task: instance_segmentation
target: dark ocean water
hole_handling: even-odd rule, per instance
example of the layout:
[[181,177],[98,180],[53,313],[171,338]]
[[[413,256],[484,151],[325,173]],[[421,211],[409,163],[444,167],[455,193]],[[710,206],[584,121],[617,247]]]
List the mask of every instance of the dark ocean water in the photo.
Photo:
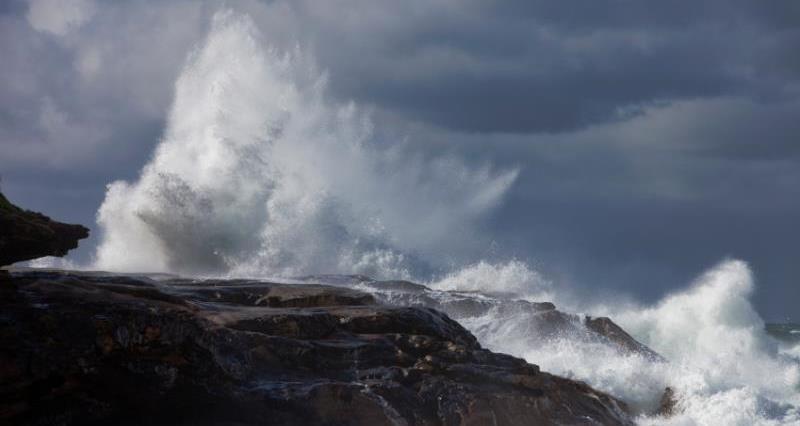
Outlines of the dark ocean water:
[[800,324],[796,323],[768,323],[766,326],[766,330],[769,335],[783,342],[796,344],[800,342]]

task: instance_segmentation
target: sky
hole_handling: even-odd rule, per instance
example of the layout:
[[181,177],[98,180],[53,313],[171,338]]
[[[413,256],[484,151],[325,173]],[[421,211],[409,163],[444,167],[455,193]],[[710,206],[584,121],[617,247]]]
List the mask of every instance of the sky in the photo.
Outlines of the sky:
[[306,1],[181,1],[7,0],[0,3],[0,171],[3,190],[13,202],[64,221],[83,223],[96,232],[73,257],[87,260],[97,242],[95,216],[109,182],[136,177],[162,137],[177,78],[192,51],[208,32],[212,15],[223,6],[249,15],[273,47],[288,51],[299,46],[311,52],[327,75],[329,95],[337,102],[353,102],[370,110],[378,133],[400,135],[424,155],[452,155],[471,164],[520,169],[504,202],[483,223],[502,251],[535,263],[547,276],[592,294],[601,291],[651,301],[683,286],[702,271],[729,257],[748,261],[757,276],[756,305],[765,320],[800,320],[800,48],[800,2],[750,0],[637,1],[631,0],[542,1],[412,0],[403,2],[368,0]]

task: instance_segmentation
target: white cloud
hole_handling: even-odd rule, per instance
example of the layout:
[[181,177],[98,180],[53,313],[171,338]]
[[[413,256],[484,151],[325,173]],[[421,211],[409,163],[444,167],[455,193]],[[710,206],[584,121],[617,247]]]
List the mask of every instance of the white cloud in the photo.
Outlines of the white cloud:
[[63,36],[80,27],[91,19],[95,12],[96,8],[93,0],[29,0],[29,9],[27,15],[27,20],[32,27],[38,31],[50,33],[59,36]]

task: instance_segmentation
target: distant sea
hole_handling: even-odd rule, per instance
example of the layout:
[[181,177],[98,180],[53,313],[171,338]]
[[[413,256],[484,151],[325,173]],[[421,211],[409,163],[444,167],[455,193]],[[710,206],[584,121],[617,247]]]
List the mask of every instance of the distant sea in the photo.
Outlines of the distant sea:
[[800,343],[800,324],[796,323],[768,323],[766,326],[766,330],[769,335],[783,342],[795,344]]

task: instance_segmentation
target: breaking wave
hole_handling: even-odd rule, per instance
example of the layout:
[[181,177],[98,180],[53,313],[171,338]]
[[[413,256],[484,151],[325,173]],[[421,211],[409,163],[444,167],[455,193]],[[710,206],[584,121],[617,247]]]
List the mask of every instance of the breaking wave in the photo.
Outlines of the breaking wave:
[[191,275],[285,277],[323,273],[364,274],[379,278],[420,280],[441,291],[509,293],[535,301],[553,300],[563,310],[577,309],[611,317],[632,334],[669,360],[665,363],[630,354],[623,355],[605,346],[563,338],[532,346],[519,334],[527,332],[525,317],[494,312],[461,321],[489,348],[521,356],[551,372],[581,379],[626,401],[642,414],[654,411],[666,385],[676,390],[679,413],[670,419],[640,416],[642,424],[711,425],[800,424],[800,373],[798,348],[781,348],[764,333],[764,324],[748,301],[754,286],[750,270],[742,261],[726,261],[705,274],[689,287],[649,307],[597,305],[570,307],[568,295],[522,261],[491,263],[479,259],[492,240],[480,231],[481,220],[499,203],[516,178],[517,170],[494,170],[488,166],[475,169],[453,158],[430,159],[407,150],[401,139],[387,143],[376,136],[370,116],[352,104],[339,105],[326,100],[326,78],[300,49],[285,53],[267,48],[254,24],[248,18],[225,10],[215,15],[208,38],[191,55],[175,86],[175,98],[161,142],[136,181],[111,183],[97,217],[103,235],[95,256],[95,268],[116,271],[174,272]]
[[468,258],[492,243],[478,232],[478,220],[496,205],[516,178],[517,170],[493,171],[489,166],[473,169],[452,158],[427,159],[403,149],[402,142],[387,144],[374,137],[370,117],[352,104],[336,105],[325,99],[326,78],[299,49],[286,54],[262,47],[261,36],[250,19],[227,11],[216,14],[207,40],[191,56],[176,84],[176,94],[163,140],[135,183],[115,182],[108,186],[106,197],[97,215],[103,237],[96,254],[96,267],[109,270],[171,271],[187,274],[226,274],[256,276],[287,276],[320,272],[362,273],[382,277],[406,277]]
[[[582,306],[593,316],[608,315],[636,338],[665,357],[668,362],[656,362],[643,355],[620,352],[605,344],[580,341],[567,335],[534,344],[524,338],[529,331],[530,317],[518,314],[509,315],[496,310],[477,317],[459,319],[487,347],[519,356],[539,365],[545,371],[585,381],[594,387],[621,398],[642,414],[638,423],[659,425],[800,425],[800,346],[783,348],[766,334],[764,324],[751,305],[750,297],[754,289],[752,273],[745,262],[732,260],[723,262],[701,276],[686,289],[668,296],[653,306]],[[546,285],[534,271],[523,272],[524,266],[518,265],[479,265],[430,285],[434,288],[464,291],[480,288],[480,280],[490,289],[496,291],[504,288],[518,292],[519,297],[537,301],[554,300],[561,310],[574,311],[565,298]],[[677,396],[677,414],[669,419],[647,415],[656,411],[666,387],[672,388]],[[549,291],[552,299],[541,299]],[[460,281],[454,277],[468,277]]]

